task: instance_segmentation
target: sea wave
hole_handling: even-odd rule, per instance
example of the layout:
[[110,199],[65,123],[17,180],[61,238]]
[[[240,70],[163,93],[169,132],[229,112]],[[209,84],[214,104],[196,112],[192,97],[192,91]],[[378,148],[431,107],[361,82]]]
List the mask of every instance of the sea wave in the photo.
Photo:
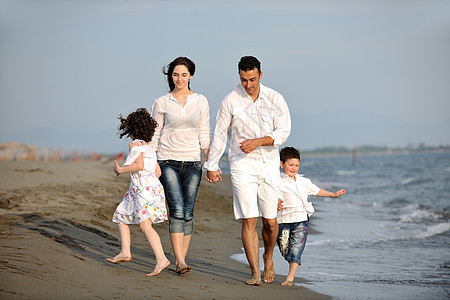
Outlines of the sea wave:
[[[341,246],[345,245],[351,248],[356,247],[360,247],[366,245],[372,245],[387,242],[392,242],[409,240],[416,239],[424,239],[450,231],[450,222],[445,222],[437,224],[428,226],[423,230],[418,232],[411,233],[403,232],[408,235],[401,237],[399,236],[395,237],[391,237],[386,234],[380,233],[382,232],[372,233],[378,238],[355,240],[348,239],[334,240],[329,239],[325,240],[308,241],[308,246],[321,246],[325,245],[336,246]],[[401,232],[397,232],[397,234],[401,234]]]
[[430,211],[422,209],[418,209],[411,212],[412,213],[405,214],[400,216],[399,221],[403,223],[420,223],[428,221],[432,221],[444,219],[448,220],[449,219],[449,215],[447,212],[443,211]]
[[354,175],[358,172],[355,170],[337,170],[335,173],[338,175]]
[[418,234],[414,236],[414,238],[421,239],[426,238],[437,235],[441,234],[450,230],[450,222],[446,222],[448,223],[441,223],[436,225],[428,226],[426,231]]

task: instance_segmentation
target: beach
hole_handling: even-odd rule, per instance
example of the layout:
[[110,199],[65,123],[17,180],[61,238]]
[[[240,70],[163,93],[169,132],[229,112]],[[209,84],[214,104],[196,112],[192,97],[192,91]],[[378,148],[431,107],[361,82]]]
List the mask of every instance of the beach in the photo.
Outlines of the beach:
[[[0,258],[1,279],[0,299],[145,299],[329,299],[329,297],[311,291],[301,286],[285,287],[279,286],[286,276],[276,275],[274,283],[264,283],[258,287],[245,285],[245,281],[251,276],[248,265],[230,258],[233,254],[242,253],[240,230],[242,224],[233,217],[231,183],[227,175],[222,182],[214,185],[202,180],[196,204],[194,230],[187,261],[193,268],[188,274],[177,275],[168,232],[168,222],[154,225],[161,238],[166,255],[172,264],[156,277],[145,276],[155,267],[155,257],[138,225],[131,226],[132,249],[133,261],[116,265],[106,261],[106,257],[112,257],[120,251],[119,231],[116,224],[111,221],[113,212],[128,188],[129,182],[128,175],[115,176],[111,163],[79,160],[75,162],[0,161],[0,227],[1,231]],[[301,278],[296,278],[296,283],[307,283]]]

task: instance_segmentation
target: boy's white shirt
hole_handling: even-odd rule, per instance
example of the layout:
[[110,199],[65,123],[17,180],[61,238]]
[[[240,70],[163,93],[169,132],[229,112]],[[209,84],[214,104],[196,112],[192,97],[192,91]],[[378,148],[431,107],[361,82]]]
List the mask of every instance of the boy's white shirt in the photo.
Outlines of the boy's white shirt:
[[295,181],[284,173],[282,171],[281,176],[281,182],[279,199],[283,201],[283,210],[278,212],[277,219],[278,223],[290,223],[306,221],[308,220],[308,216],[311,216],[314,211],[314,209],[311,203],[307,201],[308,195],[318,195],[320,188],[312,183],[310,179],[306,178],[299,174],[295,174]]

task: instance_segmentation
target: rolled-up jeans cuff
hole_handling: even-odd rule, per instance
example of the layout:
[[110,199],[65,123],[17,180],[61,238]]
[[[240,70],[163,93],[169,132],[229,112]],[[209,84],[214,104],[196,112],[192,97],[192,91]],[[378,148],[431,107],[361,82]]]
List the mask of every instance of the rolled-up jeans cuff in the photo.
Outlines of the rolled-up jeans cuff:
[[170,216],[169,221],[169,232],[172,233],[184,233],[185,236],[190,235],[192,235],[193,231],[193,223],[194,219],[188,220],[190,221],[185,221],[184,219],[172,218]]

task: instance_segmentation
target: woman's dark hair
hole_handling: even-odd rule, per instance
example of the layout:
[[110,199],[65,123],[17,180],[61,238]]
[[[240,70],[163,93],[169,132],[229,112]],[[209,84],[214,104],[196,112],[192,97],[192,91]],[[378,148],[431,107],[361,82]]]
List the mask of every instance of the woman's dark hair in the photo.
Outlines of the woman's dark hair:
[[280,152],[280,159],[284,164],[287,160],[292,159],[299,159],[300,161],[300,152],[298,149],[291,147],[284,147]]
[[257,68],[259,73],[261,73],[261,65],[258,59],[252,56],[245,56],[241,58],[238,64],[238,72],[242,70],[243,71],[250,71],[254,69],[255,68]]
[[[191,76],[193,76],[195,72],[195,65],[193,61],[186,57],[178,57],[169,64],[167,68],[163,66],[163,73],[167,76],[167,80],[169,87],[170,92],[174,90],[175,89],[175,85],[172,78],[172,75],[175,67],[179,65],[184,65],[188,70]],[[189,91],[190,89],[190,83],[189,81],[188,85]]]
[[120,124],[118,128],[119,132],[119,137],[128,136],[134,139],[138,139],[142,140],[146,142],[150,142],[153,136],[155,129],[159,124],[151,117],[146,108],[139,108],[134,112],[130,113],[125,119],[122,115],[119,115]]

